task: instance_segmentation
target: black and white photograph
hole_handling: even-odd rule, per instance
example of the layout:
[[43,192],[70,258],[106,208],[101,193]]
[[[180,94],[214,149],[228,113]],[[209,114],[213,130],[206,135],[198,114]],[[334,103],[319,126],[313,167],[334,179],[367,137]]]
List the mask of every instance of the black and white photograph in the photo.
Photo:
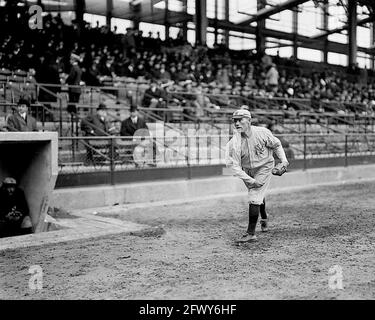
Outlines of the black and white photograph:
[[375,0],[0,0],[0,300],[112,300],[137,303],[131,305],[131,319],[194,319],[252,314],[242,302],[269,300],[375,300]]

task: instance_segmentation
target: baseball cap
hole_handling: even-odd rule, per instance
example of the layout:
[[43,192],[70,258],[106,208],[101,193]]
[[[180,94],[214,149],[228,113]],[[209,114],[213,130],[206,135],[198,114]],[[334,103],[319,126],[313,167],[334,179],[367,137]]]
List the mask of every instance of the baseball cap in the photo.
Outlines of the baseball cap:
[[248,110],[244,109],[239,109],[241,110],[237,110],[233,113],[232,118],[233,119],[239,119],[246,118],[251,119],[251,114]]
[[15,179],[11,177],[7,177],[3,180],[3,184],[6,185],[16,185],[17,183]]

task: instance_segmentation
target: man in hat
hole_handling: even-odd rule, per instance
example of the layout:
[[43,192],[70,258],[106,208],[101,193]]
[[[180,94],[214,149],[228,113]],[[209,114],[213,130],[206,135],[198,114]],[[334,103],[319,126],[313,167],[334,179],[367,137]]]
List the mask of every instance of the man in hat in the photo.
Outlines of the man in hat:
[[[142,136],[149,136],[149,132],[148,127],[144,119],[140,117],[138,111],[137,106],[131,106],[130,111],[130,116],[121,123],[120,135],[125,137]],[[126,162],[133,163],[134,159],[133,155],[136,148],[138,142],[134,143],[132,138],[127,140],[128,144],[126,150],[125,148]],[[156,152],[156,146],[152,143],[152,139],[147,139],[148,142],[150,142],[151,147],[155,147]],[[155,154],[153,154],[153,159],[155,159]],[[146,144],[143,141],[142,144]]]
[[115,132],[115,127],[111,125],[108,119],[107,107],[104,103],[100,103],[97,109],[96,114],[90,115],[81,120],[81,129],[85,136],[105,136],[110,135]]
[[167,95],[165,91],[160,87],[158,82],[154,80],[152,80],[150,84],[150,87],[146,90],[145,91],[142,103],[143,107],[155,108],[158,107],[165,107]]
[[259,214],[261,214],[261,227],[262,231],[267,231],[267,216],[265,208],[265,197],[274,167],[274,163],[273,152],[281,161],[282,166],[286,168],[289,164],[282,146],[279,139],[274,136],[267,128],[255,126],[251,126],[251,113],[247,110],[241,109],[235,111],[232,117],[236,131],[226,147],[226,166],[232,170],[233,175],[243,180],[248,189],[249,211],[249,219],[247,231],[237,242],[249,242],[256,241],[255,231]]
[[17,106],[17,110],[12,114],[7,117],[6,122],[6,129],[9,131],[19,132],[38,131],[36,121],[32,116],[28,114],[29,102],[25,99],[21,98],[18,102]]
[[72,53],[70,57],[70,61],[71,67],[70,72],[66,80],[66,84],[70,85],[69,86],[69,90],[68,91],[69,97],[68,112],[72,113],[76,113],[77,112],[76,108],[76,104],[79,102],[81,91],[80,85],[82,76],[82,71],[79,65],[80,58],[77,54]]
[[140,129],[148,129],[148,127],[144,119],[141,117],[139,115],[137,106],[131,106],[130,111],[130,117],[129,117],[123,121],[122,120],[120,134],[122,136],[133,136],[136,131]]
[[17,182],[13,177],[8,177],[4,179],[0,189],[0,237],[6,237],[27,234],[32,233],[32,223],[29,214],[29,208],[23,190],[17,186]]
[[[116,129],[108,120],[107,108],[104,103],[100,103],[97,109],[96,114],[90,115],[81,120],[81,129],[84,136],[92,137],[99,136],[107,136],[111,135],[115,133]],[[86,163],[93,163],[93,157],[95,148],[91,143],[95,143],[96,147],[101,148],[106,147],[107,142],[104,140],[89,140],[84,142],[88,143],[86,147],[87,151],[87,156]],[[98,146],[101,141],[102,145]]]

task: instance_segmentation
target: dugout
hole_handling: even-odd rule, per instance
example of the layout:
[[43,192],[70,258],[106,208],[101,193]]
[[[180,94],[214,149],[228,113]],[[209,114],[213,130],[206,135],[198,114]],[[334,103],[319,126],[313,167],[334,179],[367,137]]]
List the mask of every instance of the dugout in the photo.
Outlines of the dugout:
[[56,132],[1,132],[0,136],[0,181],[9,176],[13,177],[17,180],[18,184],[24,191],[29,206],[33,229],[35,233],[44,231],[45,227],[44,221],[47,213],[49,201],[50,201],[57,177],[58,171],[58,138]]

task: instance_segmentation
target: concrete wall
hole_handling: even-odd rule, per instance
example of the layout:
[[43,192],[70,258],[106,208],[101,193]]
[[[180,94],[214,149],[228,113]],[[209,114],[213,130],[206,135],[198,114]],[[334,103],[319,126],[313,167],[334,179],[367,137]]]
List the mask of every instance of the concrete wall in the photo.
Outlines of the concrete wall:
[[9,176],[14,177],[24,191],[30,210],[30,214],[35,232],[43,231],[45,218],[58,173],[58,138],[56,132],[5,132],[0,134],[0,181]]
[[[247,190],[241,180],[228,176],[228,172],[224,169],[224,175],[219,177],[187,180],[174,180],[154,182],[125,184],[113,186],[104,186],[77,188],[59,189],[54,191],[52,204],[57,207],[68,209],[81,209],[115,205],[116,204],[129,204],[173,200],[185,200],[197,197],[202,197],[222,194],[222,195],[245,192]],[[286,173],[281,177],[273,177],[271,182],[270,189],[277,189],[310,185],[332,183],[343,181],[350,181],[362,179],[375,179],[375,165],[361,165],[357,166],[310,169],[306,171],[298,170]]]

